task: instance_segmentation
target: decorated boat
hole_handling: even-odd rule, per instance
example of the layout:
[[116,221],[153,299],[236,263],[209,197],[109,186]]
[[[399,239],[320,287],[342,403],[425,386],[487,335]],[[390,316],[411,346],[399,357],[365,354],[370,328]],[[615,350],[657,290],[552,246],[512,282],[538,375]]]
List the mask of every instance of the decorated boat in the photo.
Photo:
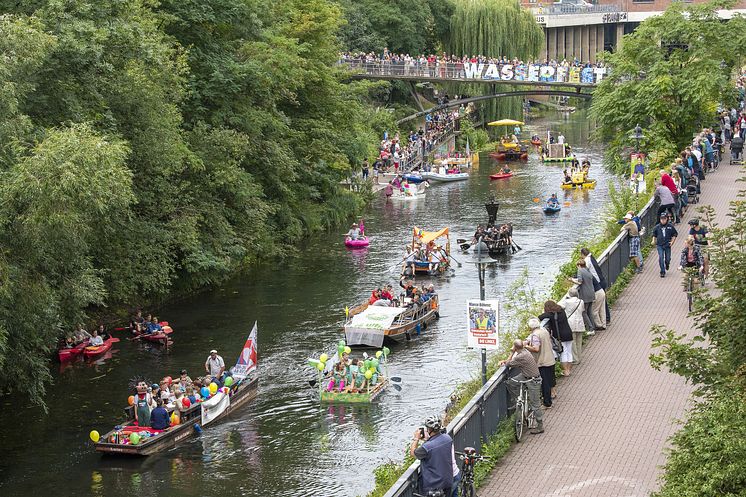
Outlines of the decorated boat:
[[430,186],[426,181],[420,184],[412,184],[412,183],[404,185],[400,188],[395,188],[390,198],[397,200],[408,201],[424,199],[426,194],[426,189]]
[[588,174],[587,169],[581,170],[575,169],[570,176],[568,176],[561,186],[564,189],[591,189],[596,187],[596,180],[594,179],[588,178]]
[[498,173],[490,175],[490,180],[495,180],[506,179],[511,177],[515,174],[512,172],[508,172],[510,173]]
[[536,138],[530,141],[531,144],[535,146],[540,146],[542,145],[542,141],[540,139]]
[[[511,141],[507,131],[510,126],[523,126],[523,122],[510,119],[502,119],[495,121],[489,122],[487,126],[497,126],[504,127],[504,135],[496,147],[495,151],[489,154],[491,158],[500,161],[516,161],[528,159],[528,148],[524,145]],[[517,142],[517,137],[513,139]]]
[[[432,232],[425,231],[414,226],[413,231],[411,244],[408,248],[409,253],[404,260],[404,274],[411,276],[418,274],[425,274],[433,276],[443,274],[450,266],[450,257],[451,251],[449,229],[448,227]],[[436,241],[445,237],[445,246],[438,245]],[[414,274],[411,274],[414,267]]]
[[73,360],[80,356],[88,345],[88,339],[70,348],[60,348],[58,351],[58,358],[60,362],[65,362]]
[[[125,409],[128,419],[110,431],[101,436],[94,430],[89,434],[96,450],[101,453],[117,455],[146,456],[167,450],[188,438],[202,432],[203,428],[212,423],[223,419],[241,408],[257,395],[258,376],[250,374],[256,370],[257,362],[257,327],[255,323],[236,364],[231,370],[232,376],[226,377],[223,388],[214,387],[210,392],[210,396],[202,402],[191,405],[177,418],[172,415],[172,425],[164,430],[156,430],[149,427],[138,426],[134,418],[134,408],[131,406]],[[140,382],[147,387],[147,381]]]
[[561,188],[564,189],[594,189],[598,181],[594,179],[586,179],[585,181],[578,183],[573,182],[567,183],[562,183]]
[[359,312],[350,315],[346,321],[344,327],[346,342],[349,346],[357,346],[380,347],[385,343],[403,342],[411,340],[420,336],[431,322],[439,318],[439,302],[438,295],[434,294],[425,301],[416,303],[406,298],[397,306],[391,307],[363,304],[357,308]]
[[[367,353],[363,353],[363,357],[357,359],[349,357],[351,350],[344,340],[340,340],[338,351],[330,360],[326,354],[322,354],[318,359],[309,359],[309,365],[318,371],[318,378],[309,384],[318,384],[319,392],[319,398],[322,403],[351,403],[358,404],[371,403],[384,392],[391,383],[387,366],[390,349],[385,347],[375,353],[375,357],[369,357]],[[336,369],[341,358],[345,358],[346,362],[344,371]],[[393,379],[400,381],[399,377]]]
[[170,336],[173,332],[173,330],[167,321],[163,321],[159,323],[163,331],[156,333],[133,332],[133,340],[143,340],[155,343],[168,344]]
[[351,237],[345,237],[345,246],[349,248],[364,248],[369,246],[369,240],[367,236],[363,236],[356,239],[352,239]]
[[102,345],[96,346],[86,346],[83,351],[83,355],[84,355],[86,359],[90,359],[95,358],[102,355],[107,352],[112,348],[113,344],[119,342],[119,339],[111,337],[104,341]]

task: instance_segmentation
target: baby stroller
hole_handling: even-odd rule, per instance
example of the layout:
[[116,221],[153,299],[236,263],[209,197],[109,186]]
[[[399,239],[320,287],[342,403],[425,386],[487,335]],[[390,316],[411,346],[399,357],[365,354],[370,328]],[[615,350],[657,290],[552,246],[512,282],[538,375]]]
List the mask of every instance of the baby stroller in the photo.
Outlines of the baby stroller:
[[692,175],[688,181],[686,188],[688,199],[688,204],[694,204],[698,203],[698,194],[699,196],[698,187],[698,178]]

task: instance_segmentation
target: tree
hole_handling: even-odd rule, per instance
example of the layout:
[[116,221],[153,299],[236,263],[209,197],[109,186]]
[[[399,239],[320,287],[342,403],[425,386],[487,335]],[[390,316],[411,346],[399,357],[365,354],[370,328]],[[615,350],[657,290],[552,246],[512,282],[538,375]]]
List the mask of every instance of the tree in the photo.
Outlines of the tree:
[[674,2],[662,15],[648,18],[633,33],[625,35],[621,50],[603,57],[612,70],[594,92],[591,113],[599,124],[596,137],[608,143],[607,154],[610,163],[619,163],[618,158],[623,147],[628,143],[630,131],[639,123],[644,129],[648,146],[659,152],[659,157],[670,161],[677,152],[690,142],[692,130],[709,125],[718,103],[732,102],[733,90],[729,79],[743,54],[743,44],[733,39],[733,34],[744,32],[744,19],[739,16],[725,22],[718,17],[717,8],[728,8],[731,2],[719,2],[700,5],[686,5]]

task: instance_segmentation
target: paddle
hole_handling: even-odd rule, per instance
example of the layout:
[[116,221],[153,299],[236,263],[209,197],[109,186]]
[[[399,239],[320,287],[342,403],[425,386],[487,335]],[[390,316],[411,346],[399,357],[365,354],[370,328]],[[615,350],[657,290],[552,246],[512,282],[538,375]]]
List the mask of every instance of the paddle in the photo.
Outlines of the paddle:
[[462,263],[452,256],[453,255],[447,254],[452,260],[456,262],[458,267],[462,267]]
[[456,239],[456,241],[459,245],[460,244],[468,243],[468,240],[464,239]]
[[471,246],[471,244],[469,243],[462,243],[461,242],[460,247],[463,251],[467,251]]
[[392,386],[395,390],[400,392],[402,389],[402,388],[399,384],[393,383],[392,382]]

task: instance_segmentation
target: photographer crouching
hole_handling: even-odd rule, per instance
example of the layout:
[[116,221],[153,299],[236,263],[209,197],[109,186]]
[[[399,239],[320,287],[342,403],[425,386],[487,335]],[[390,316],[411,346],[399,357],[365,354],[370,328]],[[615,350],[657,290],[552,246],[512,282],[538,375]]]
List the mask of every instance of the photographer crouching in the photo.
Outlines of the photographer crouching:
[[[429,416],[422,427],[418,428],[414,434],[410,449],[410,454],[420,460],[420,492],[424,493],[442,491],[444,496],[451,496],[453,483],[453,441],[450,436],[441,429],[441,422],[438,416]],[[424,441],[421,446],[420,441]]]

